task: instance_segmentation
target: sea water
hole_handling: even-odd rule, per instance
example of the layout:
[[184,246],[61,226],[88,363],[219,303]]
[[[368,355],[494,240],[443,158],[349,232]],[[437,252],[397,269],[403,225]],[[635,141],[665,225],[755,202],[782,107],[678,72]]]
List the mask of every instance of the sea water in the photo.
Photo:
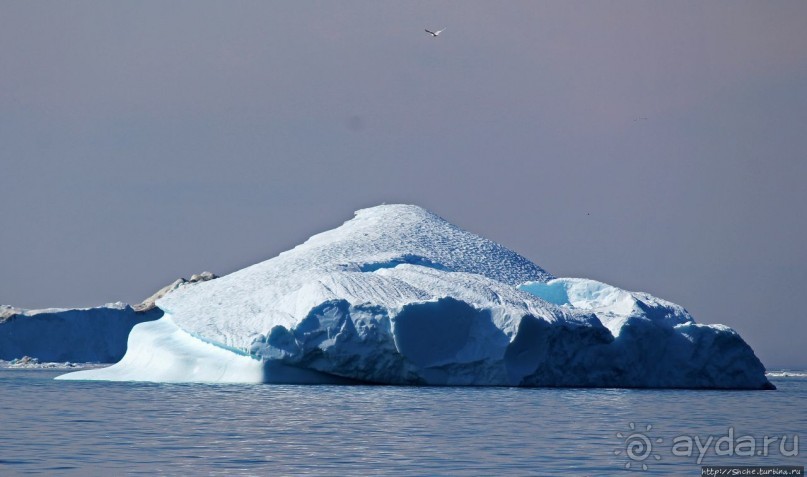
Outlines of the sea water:
[[[0,369],[0,475],[413,475],[701,475],[701,465],[805,465],[802,442],[807,436],[807,377],[771,377],[777,391],[707,391],[673,390],[481,388],[446,387],[231,385],[126,383],[53,381],[60,369]],[[746,447],[734,449],[742,436],[755,440],[752,457]],[[692,453],[686,453],[686,439],[693,443]],[[723,438],[719,453],[714,443]]]

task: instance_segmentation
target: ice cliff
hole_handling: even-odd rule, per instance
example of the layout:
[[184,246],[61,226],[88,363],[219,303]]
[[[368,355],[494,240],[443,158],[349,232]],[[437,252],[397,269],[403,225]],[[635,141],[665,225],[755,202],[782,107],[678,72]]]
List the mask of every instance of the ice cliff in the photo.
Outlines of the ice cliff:
[[300,383],[358,382],[394,384],[618,387],[769,388],[762,364],[736,332],[722,325],[698,325],[682,307],[643,293],[628,292],[602,283],[583,279],[558,279],[525,258],[493,242],[460,229],[418,206],[385,205],[357,211],[354,218],[337,228],[311,237],[308,241],[276,257],[212,281],[179,289],[155,302],[166,314],[158,320],[134,326],[125,357],[112,367],[67,374],[62,379]]
[[29,357],[45,362],[86,362],[113,363],[119,361],[127,350],[127,341],[132,328],[139,323],[155,320],[163,316],[163,311],[155,307],[154,302],[159,298],[188,285],[216,278],[211,272],[191,276],[191,280],[179,279],[160,290],[140,304],[132,306],[119,302],[91,308],[55,308],[35,310],[26,310],[0,304],[0,361]]

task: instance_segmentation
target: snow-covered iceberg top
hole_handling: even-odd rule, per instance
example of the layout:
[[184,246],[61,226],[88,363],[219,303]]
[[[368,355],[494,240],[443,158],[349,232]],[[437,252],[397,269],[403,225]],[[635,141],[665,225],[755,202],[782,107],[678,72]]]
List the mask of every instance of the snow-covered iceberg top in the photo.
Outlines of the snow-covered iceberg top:
[[218,279],[179,289],[156,301],[166,315],[159,320],[134,327],[125,358],[115,366],[65,375],[66,379],[244,382],[364,382],[397,384],[737,388],[757,389],[770,387],[762,365],[744,341],[728,327],[697,325],[684,308],[646,294],[629,292],[587,279],[556,279],[540,267],[500,245],[460,229],[418,206],[386,205],[358,211],[355,218],[276,257]]

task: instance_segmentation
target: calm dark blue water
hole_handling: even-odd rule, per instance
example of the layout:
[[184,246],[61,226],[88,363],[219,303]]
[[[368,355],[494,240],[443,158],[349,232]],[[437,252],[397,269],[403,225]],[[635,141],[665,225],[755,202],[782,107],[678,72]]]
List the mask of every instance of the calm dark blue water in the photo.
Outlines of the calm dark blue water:
[[[683,437],[703,442],[733,433],[732,442],[747,434],[758,440],[754,454],[762,453],[764,436],[787,436],[783,456],[778,442],[767,445],[767,454],[752,457],[716,456],[712,444],[702,461],[709,465],[805,465],[804,455],[791,456],[794,436],[807,433],[807,378],[772,378],[780,390],[769,392],[664,391],[595,389],[446,388],[365,386],[187,385],[53,381],[59,370],[0,369],[0,475],[42,474],[49,475],[412,475],[701,475],[696,452],[691,456],[673,454],[672,441]],[[645,436],[651,446],[628,454],[627,445]]]

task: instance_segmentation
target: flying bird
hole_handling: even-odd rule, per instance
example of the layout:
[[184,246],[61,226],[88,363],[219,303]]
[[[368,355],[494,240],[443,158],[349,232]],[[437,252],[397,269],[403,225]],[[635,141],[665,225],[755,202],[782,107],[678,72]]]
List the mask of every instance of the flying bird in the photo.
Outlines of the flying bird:
[[425,31],[435,38],[446,29],[444,27],[443,29],[435,31],[430,31],[429,29],[425,29]]

